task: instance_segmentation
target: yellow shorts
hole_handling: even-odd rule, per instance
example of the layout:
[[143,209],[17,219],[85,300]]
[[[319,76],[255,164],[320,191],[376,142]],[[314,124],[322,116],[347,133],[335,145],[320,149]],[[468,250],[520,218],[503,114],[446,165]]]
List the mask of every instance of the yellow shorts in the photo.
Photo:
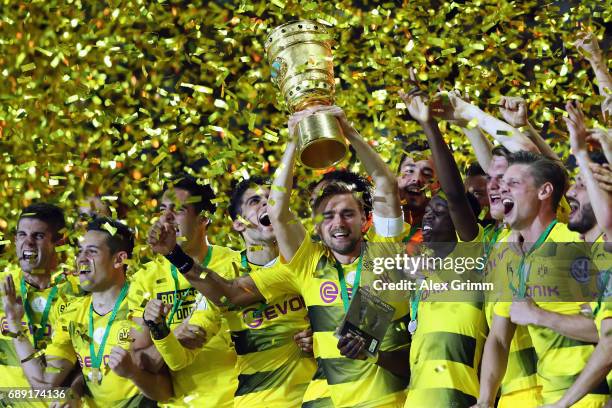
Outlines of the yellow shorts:
[[501,396],[497,406],[499,408],[514,408],[518,407],[525,408],[536,408],[542,405],[541,385],[536,387],[515,391]]

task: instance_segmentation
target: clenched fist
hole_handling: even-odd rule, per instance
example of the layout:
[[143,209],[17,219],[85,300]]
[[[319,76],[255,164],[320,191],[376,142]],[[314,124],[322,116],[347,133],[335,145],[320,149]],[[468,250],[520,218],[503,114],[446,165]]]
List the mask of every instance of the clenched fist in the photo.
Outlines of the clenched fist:
[[148,234],[147,242],[151,247],[154,252],[162,255],[166,255],[172,251],[176,245],[176,229],[171,224],[158,221],[153,225]]
[[143,317],[146,322],[152,322],[158,324],[164,322],[166,316],[172,308],[172,305],[166,304],[158,299],[150,299],[147,304],[144,311]]
[[526,126],[528,122],[528,115],[526,101],[520,97],[511,97],[505,96],[501,98],[499,111],[506,122],[516,128]]
[[125,378],[129,378],[139,369],[136,365],[132,356],[131,352],[122,348],[118,346],[112,348],[108,364],[112,371],[118,375]]

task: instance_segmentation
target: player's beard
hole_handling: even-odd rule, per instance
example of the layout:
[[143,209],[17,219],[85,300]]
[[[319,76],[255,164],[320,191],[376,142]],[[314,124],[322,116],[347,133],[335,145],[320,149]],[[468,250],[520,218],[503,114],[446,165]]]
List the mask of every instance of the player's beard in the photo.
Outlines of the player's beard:
[[581,206],[580,210],[581,216],[578,220],[573,222],[570,220],[568,227],[571,230],[583,234],[587,232],[593,228],[596,224],[596,220],[592,206],[590,203],[588,203]]

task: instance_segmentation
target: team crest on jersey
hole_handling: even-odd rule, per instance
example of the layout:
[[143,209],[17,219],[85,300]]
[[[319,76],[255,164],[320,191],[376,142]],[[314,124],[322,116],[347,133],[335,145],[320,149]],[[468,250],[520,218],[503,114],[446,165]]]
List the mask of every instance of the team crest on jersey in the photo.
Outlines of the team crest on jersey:
[[579,257],[573,261],[570,267],[570,274],[577,282],[581,283],[585,283],[589,281],[589,270],[590,262],[589,258],[585,257]]
[[320,286],[320,297],[324,303],[333,303],[337,298],[339,292],[338,287],[335,282],[331,281],[324,281]]
[[118,344],[129,344],[131,341],[130,332],[130,328],[128,327],[123,327],[125,328],[121,328],[118,332],[117,340]]

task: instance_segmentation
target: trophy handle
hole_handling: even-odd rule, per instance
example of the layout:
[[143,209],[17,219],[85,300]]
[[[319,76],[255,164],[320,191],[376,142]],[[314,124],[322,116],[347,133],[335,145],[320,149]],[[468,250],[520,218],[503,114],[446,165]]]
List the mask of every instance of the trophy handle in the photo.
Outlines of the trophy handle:
[[334,115],[326,113],[317,113],[303,119],[297,124],[298,146],[298,158],[301,163],[307,167],[315,169],[324,169],[332,166],[343,160],[348,150],[347,146],[344,141],[345,138],[340,125],[337,119]]

